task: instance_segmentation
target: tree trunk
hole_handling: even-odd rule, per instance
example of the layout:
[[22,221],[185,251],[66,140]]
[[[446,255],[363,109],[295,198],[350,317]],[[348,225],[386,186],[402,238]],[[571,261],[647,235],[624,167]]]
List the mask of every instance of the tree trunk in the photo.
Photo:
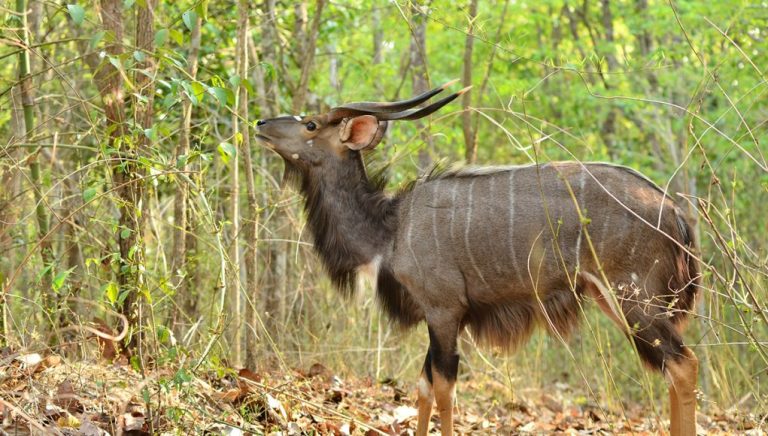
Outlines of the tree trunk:
[[[230,336],[233,365],[240,365],[242,361],[242,331],[243,327],[242,320],[241,276],[240,235],[240,210],[239,199],[240,195],[239,170],[240,152],[236,152],[232,157],[230,164],[230,206],[229,215],[231,222],[229,259],[230,269],[228,276],[228,281],[230,317]],[[233,135],[233,141],[236,147],[238,143],[238,128],[237,112],[232,115]]]
[[[174,201],[174,222],[175,228],[171,269],[174,279],[175,292],[179,297],[180,304],[175,306],[172,310],[172,325],[177,326],[177,331],[181,336],[186,332],[186,328],[179,326],[187,324],[180,320],[179,311],[184,310],[183,317],[194,320],[197,316],[196,310],[197,292],[190,296],[190,273],[189,264],[194,261],[189,254],[193,249],[192,245],[196,243],[190,222],[189,193],[189,184],[179,177],[177,184],[177,189]],[[178,170],[185,174],[189,174],[190,167],[187,161],[190,151],[192,112],[193,106],[189,98],[183,98],[182,103],[182,116],[178,143],[174,153],[174,159]],[[197,16],[191,31],[189,51],[187,55],[187,73],[192,80],[196,77],[198,66],[198,56],[200,45],[200,37],[201,17]]]
[[[510,0],[503,0],[504,4],[500,15],[499,16],[499,23],[493,42],[490,55],[489,55],[486,66],[486,70],[479,90],[473,91],[476,96],[476,104],[481,107],[483,103],[483,98],[492,72],[493,64],[496,55],[498,44],[501,39],[503,26],[506,21],[506,17]],[[478,128],[480,117],[476,117],[473,130],[474,136],[473,142],[477,143]]]
[[[39,153],[35,152],[28,160],[32,190],[36,204],[35,211],[38,231],[37,236],[43,270],[40,295],[43,303],[43,307],[56,324],[58,305],[57,296],[53,293],[52,284],[55,258],[49,233],[49,217],[46,209],[47,205],[42,195],[44,189],[41,181],[40,166],[38,162]],[[35,108],[32,78],[30,74],[30,59],[28,50],[21,50],[19,54],[19,71],[20,91],[24,121],[24,135],[27,143],[34,143],[35,121]],[[25,46],[29,46],[26,0],[16,0],[16,7],[21,16],[22,22],[22,41]],[[58,325],[52,325],[53,330],[57,330]]]
[[372,7],[372,19],[373,49],[372,64],[377,65],[383,62],[383,30],[381,26],[381,10],[379,5],[375,4]]
[[[256,309],[255,305],[259,300],[258,251],[258,237],[259,215],[256,192],[249,127],[249,97],[247,87],[241,84],[238,91],[237,111],[240,117],[239,126],[242,137],[240,149],[244,159],[244,167],[246,174],[246,185],[248,204],[247,217],[245,221],[245,258],[246,280],[245,292],[248,297],[246,304],[246,367],[256,368],[256,357],[257,343],[255,335],[256,324],[249,324]],[[239,76],[245,80],[249,71],[248,0],[239,0],[238,5],[239,12],[237,45],[236,49],[237,69]]]
[[[412,31],[410,47],[410,64],[412,72],[412,91],[414,95],[427,91],[429,87],[429,82],[427,62],[426,41],[426,34],[427,12],[429,7],[429,3],[421,6],[414,1],[411,5],[411,27]],[[430,166],[432,161],[433,143],[432,137],[429,131],[428,123],[425,125],[424,121],[419,120],[414,123],[417,129],[421,132],[420,135],[425,146],[418,152],[419,160],[419,164],[422,170]]]
[[[122,144],[125,133],[125,107],[121,73],[108,59],[104,59],[94,70],[95,78],[103,102],[106,119],[106,130],[109,134],[109,147],[120,150],[120,157],[113,167],[113,184],[115,192],[119,199],[118,207],[120,216],[118,221],[119,225],[116,236],[120,255],[117,274],[117,278],[121,296],[126,295],[120,310],[126,317],[133,332],[138,330],[138,316],[133,304],[139,291],[140,281],[139,265],[141,260],[141,250],[133,250],[140,238],[139,211],[142,188],[139,180],[141,170],[130,159],[132,150]],[[121,0],[101,0],[101,16],[104,30],[114,36],[112,42],[106,45],[107,56],[119,56],[123,53],[122,44],[123,33],[122,4]],[[128,352],[135,350],[136,340],[132,337]]]
[[[465,48],[463,62],[463,67],[462,82],[464,87],[472,86],[472,78],[474,35],[473,36],[474,24],[477,14],[477,10],[478,0],[470,0],[469,11],[469,21],[465,43]],[[477,150],[477,146],[473,132],[472,125],[472,114],[469,108],[471,104],[472,93],[469,92],[462,95],[462,124],[465,143],[465,157],[467,164],[474,164],[476,160]]]
[[300,46],[302,51],[299,55],[301,72],[299,82],[294,92],[292,103],[293,114],[300,114],[306,102],[310,75],[313,67],[318,34],[322,20],[322,13],[327,0],[316,0],[316,6],[311,28],[306,34],[305,40],[301,42]]
[[276,26],[275,0],[266,0],[263,7],[266,12],[266,18],[261,22],[262,38],[261,50],[263,54],[263,62],[272,65],[272,73],[265,78],[266,91],[265,98],[267,105],[262,108],[263,110],[268,109],[269,112],[262,115],[262,118],[273,116],[280,112],[279,97],[279,84],[277,78],[277,52],[276,47],[278,43],[278,38]]
[[[5,189],[0,189],[0,251],[6,255],[0,258],[0,285],[2,289],[0,296],[0,347],[9,345],[11,341],[11,333],[8,328],[8,307],[10,286],[6,282],[15,267],[16,259],[14,235],[12,231],[18,224],[17,217],[22,208],[18,201],[21,169],[14,162],[18,162],[19,154],[18,149],[10,148],[4,151],[4,160],[0,161],[0,185]],[[15,87],[10,93],[11,113],[11,120],[14,138],[24,138],[25,134],[23,111],[20,107],[19,103],[21,99],[19,87]]]
[[[615,46],[614,37],[613,18],[610,5],[610,0],[601,0],[602,4],[602,21],[608,48],[605,54],[609,72],[614,71],[617,67],[617,61],[613,51]],[[606,145],[611,160],[617,159],[616,152],[616,139],[617,111],[609,103],[609,111],[605,119],[601,128],[601,135]],[[608,82],[606,78],[606,88],[608,88]]]

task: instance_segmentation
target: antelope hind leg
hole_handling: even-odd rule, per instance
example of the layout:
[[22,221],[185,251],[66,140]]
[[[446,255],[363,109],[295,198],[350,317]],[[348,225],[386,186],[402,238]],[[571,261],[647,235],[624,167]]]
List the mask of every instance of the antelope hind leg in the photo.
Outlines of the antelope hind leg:
[[669,385],[671,406],[672,410],[670,430],[672,436],[695,436],[696,432],[696,385],[698,373],[698,361],[694,353],[689,348],[684,347],[683,355],[666,363],[665,374]]

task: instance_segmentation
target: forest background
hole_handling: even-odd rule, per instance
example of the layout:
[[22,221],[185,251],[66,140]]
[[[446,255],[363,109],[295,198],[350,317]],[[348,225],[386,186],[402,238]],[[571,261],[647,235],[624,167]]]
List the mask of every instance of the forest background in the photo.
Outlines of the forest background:
[[[254,121],[283,114],[317,113],[344,102],[402,99],[458,77],[473,90],[426,121],[393,123],[383,144],[365,157],[371,169],[387,168],[389,190],[396,190],[437,163],[514,164],[570,159],[607,161],[639,169],[675,196],[694,220],[704,266],[703,290],[685,338],[700,358],[700,408],[768,410],[768,220],[767,123],[768,3],[759,1],[585,0],[354,1],[238,2],[127,0],[65,2],[17,0],[0,4],[0,231],[0,343],[11,350],[53,350],[75,360],[93,360],[99,354],[92,330],[126,334],[120,344],[136,370],[165,365],[175,374],[220,368],[305,368],[317,361],[339,373],[399,380],[416,380],[428,339],[423,326],[408,334],[391,327],[378,311],[369,287],[348,301],[333,290],[311,248],[297,191],[281,186],[282,162],[252,138]],[[629,398],[650,409],[664,388],[662,379],[648,379],[623,335],[596,311],[588,309],[582,331],[564,345],[542,333],[512,357],[477,348],[470,338],[463,338],[461,379],[491,379],[513,398],[526,390],[566,382],[587,399],[618,407]]]

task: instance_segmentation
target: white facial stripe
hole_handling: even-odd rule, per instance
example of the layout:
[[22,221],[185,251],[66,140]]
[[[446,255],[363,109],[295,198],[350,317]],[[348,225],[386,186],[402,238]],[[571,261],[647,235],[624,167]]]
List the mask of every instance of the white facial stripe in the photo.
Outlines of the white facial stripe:
[[313,140],[310,140],[306,141],[306,143],[309,147],[313,147]]
[[302,122],[302,117],[298,116],[294,116],[294,118],[295,120],[300,122],[301,120]]
[[295,153],[291,156],[294,160],[298,160],[299,159],[299,155]]

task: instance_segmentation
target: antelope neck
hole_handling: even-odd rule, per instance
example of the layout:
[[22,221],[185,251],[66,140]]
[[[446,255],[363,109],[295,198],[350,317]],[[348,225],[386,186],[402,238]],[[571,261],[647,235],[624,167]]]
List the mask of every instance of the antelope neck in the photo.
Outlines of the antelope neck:
[[314,240],[315,249],[320,256],[334,284],[342,291],[353,292],[356,280],[357,268],[372,261],[378,256],[384,257],[391,244],[397,229],[396,215],[397,209],[397,199],[388,197],[381,188],[370,181],[367,177],[359,152],[353,150],[346,158],[310,168],[303,178],[301,188],[306,201],[305,205],[308,223]]

